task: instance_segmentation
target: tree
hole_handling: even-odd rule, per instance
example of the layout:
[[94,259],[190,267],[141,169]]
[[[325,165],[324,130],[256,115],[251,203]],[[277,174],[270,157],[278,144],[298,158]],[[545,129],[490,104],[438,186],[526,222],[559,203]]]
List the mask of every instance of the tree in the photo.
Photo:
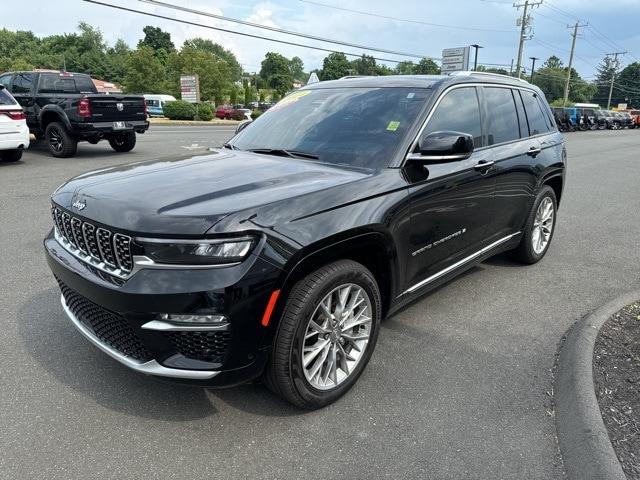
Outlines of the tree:
[[482,72],[493,73],[503,75],[509,75],[509,73],[506,69],[496,68],[490,67],[492,68],[487,68],[486,66],[482,65],[478,65],[476,69],[476,71]]
[[360,75],[371,76],[376,75],[378,71],[375,58],[364,53],[361,57],[351,62],[352,68],[355,72],[355,74]]
[[236,87],[234,86],[232,86],[230,90],[230,103],[233,105],[238,103],[238,92]]
[[[606,55],[600,64],[597,69],[596,77],[597,91],[595,97],[596,102],[602,105],[607,105],[612,76],[617,76],[620,69],[620,63],[618,59],[612,56]],[[612,98],[612,104],[614,105],[625,100],[624,92],[618,89],[614,88]]]
[[138,48],[145,45],[155,51],[163,50],[167,54],[175,51],[175,46],[172,41],[170,33],[163,31],[160,27],[146,26],[142,29],[145,35],[143,39],[139,41]]
[[299,81],[303,81],[306,76],[304,70],[304,65],[302,60],[298,56],[294,56],[289,62],[290,74],[293,79]]
[[614,82],[620,86],[614,86],[614,92],[623,95],[628,99],[628,103],[634,107],[639,108],[640,106],[640,62],[635,62],[626,66],[621,72],[617,78],[616,82]]
[[400,75],[410,75],[414,73],[415,64],[411,61],[404,61],[398,63],[395,68],[395,73],[399,74]]
[[183,47],[186,46],[211,53],[221,60],[226,64],[230,82],[234,82],[238,80],[242,77],[242,68],[235,55],[229,50],[217,43],[215,43],[209,39],[205,39],[198,37],[197,37],[184,41]]
[[563,68],[563,63],[560,59],[560,58],[554,55],[553,55],[547,59],[543,65],[542,68],[560,69]]
[[[533,82],[536,85],[544,92],[549,103],[561,99],[563,102],[568,68],[563,66],[562,60],[555,56],[551,56],[543,65],[543,66],[534,73]],[[569,96],[569,101],[574,102],[587,102],[591,100],[595,92],[595,86],[583,80],[575,69],[571,68],[571,74]]]
[[180,74],[197,74],[199,78],[200,91],[202,100],[207,101],[221,98],[224,92],[230,85],[228,68],[226,63],[211,52],[195,48],[185,44],[179,52],[172,53],[168,58],[167,69],[172,92],[178,95],[179,81]]
[[123,84],[127,92],[140,94],[149,93],[163,93],[165,86],[165,68],[158,58],[156,57],[152,48],[144,45],[129,54],[126,64],[126,73],[123,80]]
[[246,85],[244,89],[244,100],[245,106],[249,105],[250,103],[254,101],[254,93],[252,88],[250,85]]
[[345,54],[335,52],[328,55],[323,61],[323,67],[320,73],[320,79],[324,81],[336,79],[349,75],[349,73],[351,66]]
[[290,63],[288,59],[280,54],[272,52],[268,52],[261,64],[260,76],[264,79],[269,87],[276,90],[282,95],[291,89],[293,80],[290,69]]
[[414,74],[433,75],[440,75],[441,71],[437,64],[433,60],[426,58],[422,58],[419,63],[415,67],[413,72]]

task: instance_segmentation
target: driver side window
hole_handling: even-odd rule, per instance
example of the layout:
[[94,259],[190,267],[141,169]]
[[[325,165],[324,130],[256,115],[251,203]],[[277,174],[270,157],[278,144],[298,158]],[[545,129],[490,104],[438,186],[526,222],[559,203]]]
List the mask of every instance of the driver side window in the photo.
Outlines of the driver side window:
[[474,140],[474,148],[482,147],[482,137],[479,102],[476,87],[464,87],[454,89],[445,95],[436,108],[425,129],[424,135],[439,131],[453,131],[460,132],[472,135]]

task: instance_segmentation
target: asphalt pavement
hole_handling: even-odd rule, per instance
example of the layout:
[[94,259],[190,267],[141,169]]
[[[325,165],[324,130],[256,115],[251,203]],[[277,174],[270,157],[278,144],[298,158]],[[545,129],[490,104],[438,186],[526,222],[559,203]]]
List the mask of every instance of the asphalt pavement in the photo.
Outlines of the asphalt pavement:
[[114,154],[106,143],[80,145],[76,159],[52,159],[40,145],[29,150],[19,164],[0,165],[0,354],[0,479],[178,478],[269,479],[321,478],[326,479],[428,478],[433,479],[562,479],[563,465],[558,453],[553,407],[552,370],[559,341],[571,324],[617,295],[640,287],[640,131],[603,131],[568,134],[568,178],[551,249],[543,261],[529,268],[510,262],[504,255],[490,259],[384,322],[371,363],[353,389],[336,404],[316,412],[301,412],[280,401],[258,384],[218,391],[175,385],[129,371],[85,341],[64,316],[56,284],[45,263],[41,242],[50,227],[49,194],[65,179],[90,169],[158,157],[185,155],[193,145],[218,146],[233,134],[230,127],[156,127],[139,138],[137,148],[129,154]]

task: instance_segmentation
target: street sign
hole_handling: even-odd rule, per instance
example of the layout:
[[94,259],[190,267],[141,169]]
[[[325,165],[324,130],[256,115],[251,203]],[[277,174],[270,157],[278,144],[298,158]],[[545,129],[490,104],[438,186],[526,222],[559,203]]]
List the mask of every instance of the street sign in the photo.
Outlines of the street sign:
[[314,84],[312,83],[317,83],[320,81],[316,73],[317,72],[312,72],[307,82],[307,85]]
[[464,71],[469,69],[470,46],[465,47],[443,49],[442,53],[442,73],[449,73],[459,71]]
[[199,79],[198,75],[180,75],[180,81],[181,99],[187,102],[192,103],[200,103]]

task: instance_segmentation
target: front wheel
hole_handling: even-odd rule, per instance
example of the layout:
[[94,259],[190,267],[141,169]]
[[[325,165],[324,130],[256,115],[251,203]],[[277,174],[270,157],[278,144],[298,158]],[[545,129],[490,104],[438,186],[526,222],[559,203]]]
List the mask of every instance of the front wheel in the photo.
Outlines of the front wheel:
[[66,158],[74,156],[77,150],[77,139],[71,136],[67,131],[63,124],[59,122],[52,122],[47,125],[45,132],[46,141],[50,152],[54,157],[61,158]]
[[125,132],[114,135],[108,139],[110,145],[114,151],[119,152],[129,152],[135,147],[136,143],[136,134],[132,131],[128,131],[130,132]]
[[554,190],[548,186],[543,186],[536,198],[531,211],[527,219],[520,243],[513,252],[514,257],[521,262],[528,264],[534,264],[541,260],[547,252],[553,236],[556,221],[557,201]]
[[381,314],[381,298],[377,283],[370,271],[360,264],[350,260],[342,260],[322,267],[299,281],[290,292],[283,312],[271,357],[264,376],[265,383],[274,393],[298,407],[309,409],[316,409],[332,403],[346,393],[354,384],[368,363],[376,344]]

